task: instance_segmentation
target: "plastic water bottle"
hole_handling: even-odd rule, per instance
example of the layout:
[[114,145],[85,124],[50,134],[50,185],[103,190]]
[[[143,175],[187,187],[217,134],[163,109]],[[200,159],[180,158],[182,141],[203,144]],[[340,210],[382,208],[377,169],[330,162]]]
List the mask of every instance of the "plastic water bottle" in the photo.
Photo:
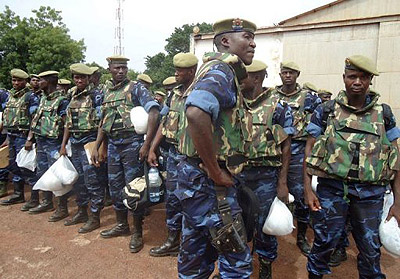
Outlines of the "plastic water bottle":
[[160,199],[160,187],[162,182],[161,179],[158,169],[155,167],[151,167],[148,172],[149,186],[148,184],[149,195],[150,201],[154,203],[159,201]]

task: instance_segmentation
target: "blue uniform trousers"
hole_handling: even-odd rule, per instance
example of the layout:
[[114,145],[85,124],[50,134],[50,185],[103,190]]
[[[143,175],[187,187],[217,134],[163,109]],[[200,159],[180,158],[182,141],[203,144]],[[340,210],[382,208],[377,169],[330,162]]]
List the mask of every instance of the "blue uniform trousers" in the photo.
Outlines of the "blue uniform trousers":
[[299,154],[292,154],[291,157],[290,164],[288,172],[288,178],[287,180],[289,192],[293,195],[295,200],[294,202],[295,206],[294,217],[297,217],[298,222],[309,223],[309,207],[305,204],[304,199],[303,173],[303,167],[304,153]]
[[7,167],[8,171],[12,173],[13,177],[12,181],[15,183],[24,182],[24,179],[31,187],[37,182],[36,173],[24,168],[19,168],[16,163],[16,156],[25,145],[26,140],[26,136],[18,136],[9,134],[9,166]]

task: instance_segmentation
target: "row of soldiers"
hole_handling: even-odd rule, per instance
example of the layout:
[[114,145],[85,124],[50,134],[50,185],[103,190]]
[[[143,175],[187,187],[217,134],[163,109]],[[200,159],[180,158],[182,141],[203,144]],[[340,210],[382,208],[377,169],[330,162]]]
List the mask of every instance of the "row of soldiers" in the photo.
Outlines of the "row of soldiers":
[[[335,99],[324,103],[315,93],[296,83],[301,71],[295,62],[282,62],[280,74],[282,85],[271,88],[263,88],[267,68],[264,63],[253,59],[256,46],[254,40],[255,24],[247,20],[231,18],[214,23],[214,44],[219,52],[205,53],[200,69],[195,55],[181,52],[173,57],[176,85],[171,91],[163,108],[152,96],[144,82],[127,80],[127,58],[120,56],[107,57],[112,79],[99,90],[89,81],[94,71],[83,64],[70,65],[75,86],[70,91],[70,100],[57,88],[58,72],[48,71],[39,74],[40,97],[25,86],[28,75],[21,70],[12,70],[13,90],[4,106],[3,125],[7,129],[10,152],[10,170],[18,179],[14,193],[22,192],[23,178],[32,186],[56,159],[55,154],[67,155],[66,146],[70,139],[72,150],[71,160],[79,174],[79,180],[74,186],[78,211],[66,224],[84,223],[79,232],[88,232],[100,227],[100,212],[104,205],[104,173],[108,173],[108,184],[116,216],[116,225],[99,233],[101,237],[108,238],[132,234],[128,249],[135,254],[143,248],[143,209],[133,211],[133,230],[128,226],[128,211],[122,199],[124,186],[143,174],[143,161],[157,167],[160,146],[167,146],[166,217],[168,236],[163,244],[150,250],[152,256],[178,255],[178,278],[208,278],[214,271],[214,263],[217,259],[220,278],[249,278],[252,272],[252,255],[246,240],[253,237],[239,202],[244,188],[254,193],[259,205],[259,214],[255,221],[254,246],[260,265],[259,278],[272,278],[271,265],[277,257],[277,238],[263,233],[262,228],[275,196],[287,204],[289,191],[295,198],[294,216],[297,220],[297,245],[302,253],[308,256],[307,270],[310,278],[320,278],[330,272],[331,255],[341,246],[346,221],[350,220],[354,239],[359,250],[358,263],[360,278],[385,278],[380,268],[380,245],[378,231],[385,189],[399,168],[397,145],[392,144],[400,135],[390,106],[378,104],[379,94],[368,89],[373,77],[379,74],[371,60],[357,54],[346,59],[343,77],[345,88]],[[15,166],[15,155],[21,148],[30,149],[35,140],[38,164],[36,174]],[[148,113],[148,127],[146,137],[136,133],[129,115],[134,106],[142,106]],[[52,193],[44,193],[44,200],[39,204],[38,195],[33,191],[29,202],[24,205],[32,213],[53,210]],[[396,200],[388,215],[400,220],[398,200],[400,179],[396,175],[392,185]],[[59,221],[69,213],[65,210],[69,194],[60,197],[57,211],[49,218]],[[83,145],[94,141],[90,165]],[[307,240],[306,232],[311,224],[315,237],[312,248]],[[312,175],[318,176],[317,193],[313,192],[310,185]],[[343,253],[335,262],[339,263],[346,257]],[[100,146],[107,145],[107,156]],[[91,215],[87,213],[89,203]]]

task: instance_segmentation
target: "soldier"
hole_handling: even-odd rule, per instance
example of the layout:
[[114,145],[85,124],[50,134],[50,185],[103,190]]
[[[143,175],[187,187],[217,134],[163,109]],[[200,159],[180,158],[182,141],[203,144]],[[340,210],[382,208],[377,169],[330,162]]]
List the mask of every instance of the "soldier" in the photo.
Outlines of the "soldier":
[[161,108],[160,113],[161,118],[167,114],[169,110],[168,106],[164,103],[164,100],[167,94],[162,91],[155,91],[154,94],[154,98],[159,104]]
[[311,91],[314,93],[317,93],[318,91],[317,87],[313,84],[309,82],[305,82],[303,85],[303,89]]
[[69,90],[71,86],[71,81],[70,81],[66,79],[59,79],[57,85],[57,90],[59,90],[63,92],[66,97],[67,95],[68,101],[71,97]]
[[166,101],[166,105],[169,107],[171,99],[173,95],[173,88],[175,88],[177,84],[176,85],[176,81],[175,76],[171,76],[163,80],[163,86],[167,96]]
[[[400,166],[398,161],[399,157],[396,139],[400,137],[393,113],[388,105],[378,103],[379,94],[368,90],[371,79],[379,74],[374,64],[369,58],[359,55],[355,55],[345,59],[345,67],[343,78],[345,90],[339,92],[336,98],[323,104],[316,109],[307,128],[309,135],[305,152],[304,175],[305,199],[311,210],[314,233],[315,237],[313,246],[308,258],[307,269],[309,273],[309,278],[320,278],[331,272],[328,264],[331,255],[344,229],[348,212],[351,220],[353,237],[359,252],[357,259],[359,278],[386,278],[380,267],[380,242],[378,233],[381,220],[384,193],[387,185],[395,173],[395,179],[392,187],[395,197],[394,203],[388,214],[388,219],[394,216],[400,223],[400,179],[398,172]],[[311,189],[310,182],[312,174],[318,176],[318,187],[315,195]]]
[[245,152],[245,142],[250,140],[248,121],[243,105],[243,97],[239,88],[239,82],[247,75],[244,66],[251,64],[256,46],[254,40],[255,24],[238,18],[218,21],[213,25],[215,46],[219,52],[206,53],[203,59],[204,63],[200,68],[192,84],[183,96],[186,100],[179,122],[178,143],[179,152],[185,156],[177,166],[179,187],[174,191],[181,203],[183,218],[181,245],[178,261],[179,278],[208,278],[214,270],[214,262],[218,259],[221,278],[249,278],[252,271],[250,250],[247,244],[246,233],[236,194],[237,190],[232,175],[240,172],[246,159]]
[[197,67],[198,59],[194,54],[188,53],[179,53],[174,56],[173,61],[175,71],[176,79],[178,86],[174,88],[169,111],[159,127],[155,138],[149,151],[148,162],[151,166],[157,166],[157,157],[156,152],[164,137],[169,146],[166,169],[167,173],[166,188],[167,192],[166,199],[166,221],[168,229],[168,236],[165,242],[159,246],[150,249],[150,256],[160,256],[177,255],[179,251],[179,238],[182,227],[182,215],[179,201],[173,193],[177,187],[177,180],[178,174],[177,169],[177,165],[182,157],[176,150],[178,142],[177,134],[178,132],[178,122],[183,110],[184,102],[183,96],[185,92],[194,79]]
[[93,73],[92,74],[90,77],[90,83],[92,83],[94,88],[98,88],[101,89],[102,85],[100,85],[101,72],[99,71],[99,67],[95,66],[94,67],[90,67]]
[[331,92],[325,89],[321,89],[317,91],[318,96],[321,100],[323,103],[328,101],[331,100],[332,94]]
[[[109,66],[109,70],[112,76],[112,80],[107,82],[105,86],[105,92],[102,107],[102,117],[96,141],[96,146],[92,153],[92,160],[98,167],[99,163],[99,158],[98,149],[103,141],[105,135],[107,135],[108,141],[108,171],[111,196],[113,201],[117,219],[117,224],[113,227],[100,233],[101,237],[108,238],[126,235],[130,234],[129,225],[127,219],[128,212],[122,201],[122,190],[125,185],[129,183],[135,178],[143,174],[142,161],[147,157],[148,151],[152,140],[156,132],[159,113],[159,105],[153,99],[150,93],[141,82],[130,81],[127,77],[128,68],[126,62],[130,60],[122,56],[112,56],[107,59]],[[149,113],[147,134],[145,141],[143,135],[138,135],[135,131],[130,119],[130,110],[136,106],[143,106],[145,110]],[[135,211],[133,218],[134,229],[130,244],[130,251],[134,253],[139,252],[143,247],[142,231],[143,211]]]
[[[58,158],[62,140],[63,129],[65,121],[66,109],[69,102],[61,90],[56,90],[58,78],[58,72],[54,71],[46,71],[39,74],[40,80],[39,85],[44,94],[41,98],[39,107],[32,121],[31,128],[25,144],[25,150],[31,150],[33,138],[35,137],[37,146],[37,177],[41,177]],[[68,193],[58,198],[58,207],[54,214],[49,217],[48,222],[54,222],[59,221],[68,216],[68,209],[67,205]],[[36,207],[29,209],[29,214],[37,214],[53,210],[53,193],[49,191],[44,191],[44,197],[41,203]]]
[[[1,169],[0,170],[0,198],[8,195],[7,190],[7,189],[9,170],[8,172],[7,168],[3,168]],[[9,98],[9,93],[6,89],[2,88],[0,88],[0,105],[1,103],[0,109],[1,113],[3,113],[7,102]],[[0,147],[2,147],[8,145],[7,137],[7,133],[1,128],[0,130],[2,130],[0,134]],[[3,125],[1,122],[0,126]]]
[[[104,206],[105,186],[100,180],[103,169],[97,168],[92,164],[89,164],[84,145],[88,143],[96,140],[98,126],[100,119],[100,109],[102,102],[102,98],[100,90],[92,89],[93,84],[88,83],[93,70],[84,64],[77,63],[70,66],[73,80],[76,86],[70,89],[72,97],[67,109],[63,140],[61,146],[60,155],[67,155],[66,146],[69,139],[71,140],[71,145],[72,155],[71,160],[75,168],[79,174],[79,179],[74,185],[74,191],[76,195],[76,202],[78,206],[78,211],[71,219],[66,221],[64,225],[68,226],[80,223],[86,223],[77,231],[80,233],[86,233],[94,230],[100,227],[100,213]],[[90,206],[91,216],[88,218],[87,210],[89,202],[91,202]]]
[[291,145],[291,158],[288,175],[288,182],[289,192],[294,196],[295,200],[294,204],[295,208],[294,215],[297,219],[297,239],[296,243],[300,250],[304,255],[308,255],[311,246],[307,243],[306,233],[309,222],[309,210],[307,206],[304,202],[304,194],[302,166],[304,157],[304,151],[307,135],[305,131],[306,126],[313,111],[322,101],[311,91],[303,89],[296,81],[300,74],[300,69],[298,65],[293,62],[282,62],[281,65],[280,77],[283,84],[275,87],[272,93],[273,97],[283,101],[291,107],[294,120],[293,125],[296,131],[292,138]]
[[287,176],[290,159],[290,135],[294,134],[294,129],[292,125],[293,119],[290,107],[277,99],[271,98],[271,89],[262,87],[266,72],[267,65],[259,60],[254,60],[250,66],[246,66],[248,77],[242,81],[241,87],[246,105],[251,113],[252,125],[252,138],[247,148],[249,153],[249,160],[247,165],[244,169],[238,176],[244,181],[246,186],[250,187],[258,198],[260,203],[260,213],[257,220],[254,247],[259,259],[259,278],[268,279],[272,278],[272,273],[271,264],[277,257],[277,248],[278,244],[275,236],[265,234],[262,230],[265,221],[268,216],[271,205],[276,196],[286,204],[288,201],[288,195]]
[[30,83],[32,90],[36,95],[40,97],[41,93],[41,91],[39,85],[39,81],[40,79],[38,75],[36,74],[30,74]]
[[[31,117],[35,112],[39,104],[39,99],[27,86],[29,75],[21,69],[14,69],[10,72],[12,79],[13,88],[10,92],[9,97],[4,110],[2,127],[7,129],[8,143],[10,152],[9,157],[9,164],[8,169],[13,175],[14,193],[9,199],[0,201],[0,205],[8,205],[25,202],[24,193],[25,178],[31,187],[35,184],[35,173],[28,170],[22,172],[22,169],[18,167],[15,161],[16,156],[23,147],[28,135]],[[36,205],[38,198],[38,192],[32,190],[30,206]],[[21,208],[25,210],[25,206]]]
[[137,76],[137,80],[141,82],[148,91],[150,87],[150,86],[153,82],[149,75],[145,74],[140,74]]

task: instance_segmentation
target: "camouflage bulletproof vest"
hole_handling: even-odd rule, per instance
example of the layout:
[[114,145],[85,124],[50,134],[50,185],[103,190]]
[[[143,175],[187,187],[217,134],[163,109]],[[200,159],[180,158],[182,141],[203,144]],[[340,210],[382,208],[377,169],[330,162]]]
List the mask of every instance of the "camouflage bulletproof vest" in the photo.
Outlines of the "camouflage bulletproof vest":
[[398,159],[398,149],[391,144],[386,135],[383,111],[383,106],[377,103],[380,94],[375,95],[371,103],[359,110],[347,105],[347,98],[343,90],[335,100],[324,103],[325,107],[333,102],[334,108],[327,118],[326,123],[326,128],[325,133],[318,137],[312,149],[311,155],[306,160],[308,173],[321,177],[331,178],[349,181],[377,184],[387,184],[393,175],[395,170],[399,170]]
[[179,86],[174,88],[170,102],[169,112],[164,118],[162,133],[166,138],[167,142],[178,146],[178,141],[179,137],[178,133],[179,131],[178,126],[179,128],[179,122],[182,117],[185,117],[182,115],[184,108],[185,100],[183,97],[183,92],[181,92],[181,86]]
[[[210,69],[214,65],[220,63],[227,63],[231,69],[235,74],[235,80],[237,91],[237,99],[234,107],[227,109],[221,109],[216,122],[218,124],[212,126],[212,133],[214,146],[217,156],[217,160],[224,161],[227,168],[231,173],[236,174],[241,171],[246,161],[245,142],[251,141],[250,129],[251,131],[251,125],[248,112],[243,107],[243,96],[240,89],[238,80],[244,78],[247,74],[243,64],[237,56],[227,53],[208,53],[203,58],[203,64],[197,73],[193,82],[184,95],[184,99],[191,93],[194,86]],[[179,136],[178,147],[179,152],[190,157],[197,157],[198,155],[187,130],[188,125],[184,110],[179,122],[179,128],[180,132]]]
[[271,89],[266,89],[259,97],[254,100],[244,100],[251,115],[252,123],[252,129],[251,140],[248,144],[247,151],[248,149],[249,164],[253,166],[275,166],[273,167],[281,166],[281,157],[282,153],[281,148],[281,144],[288,136],[280,125],[273,124],[273,115],[279,100],[271,97]]
[[130,116],[130,111],[134,106],[132,101],[131,92],[130,94],[132,88],[136,82],[128,80],[126,80],[115,86],[112,86],[110,83],[106,85],[104,100],[102,105],[103,119],[103,124],[102,128],[107,134],[111,134],[121,132],[134,132],[134,127],[131,121]]
[[31,93],[28,87],[25,88],[17,92],[11,90],[8,101],[4,110],[3,115],[3,126],[11,130],[15,130],[28,131],[30,127],[30,120],[28,111],[29,101],[29,96]]
[[93,132],[97,131],[99,120],[93,101],[93,96],[91,93],[91,86],[88,86],[84,91],[77,93],[77,87],[74,87],[71,89],[72,97],[67,110],[66,121],[66,126],[70,132]]
[[273,92],[274,95],[280,100],[282,100],[290,106],[292,111],[293,117],[293,126],[296,130],[294,135],[292,136],[292,140],[306,141],[308,135],[306,131],[306,128],[309,122],[311,117],[311,113],[306,112],[304,109],[304,104],[306,97],[308,91],[300,89],[302,88],[297,83],[296,91],[290,94],[283,93],[281,90],[281,86],[277,86]]
[[44,94],[41,98],[39,107],[32,121],[32,131],[36,134],[44,137],[53,138],[58,138],[62,135],[63,131],[63,124],[62,117],[59,115],[58,110],[61,102],[66,99],[62,91],[56,91],[47,96]]

